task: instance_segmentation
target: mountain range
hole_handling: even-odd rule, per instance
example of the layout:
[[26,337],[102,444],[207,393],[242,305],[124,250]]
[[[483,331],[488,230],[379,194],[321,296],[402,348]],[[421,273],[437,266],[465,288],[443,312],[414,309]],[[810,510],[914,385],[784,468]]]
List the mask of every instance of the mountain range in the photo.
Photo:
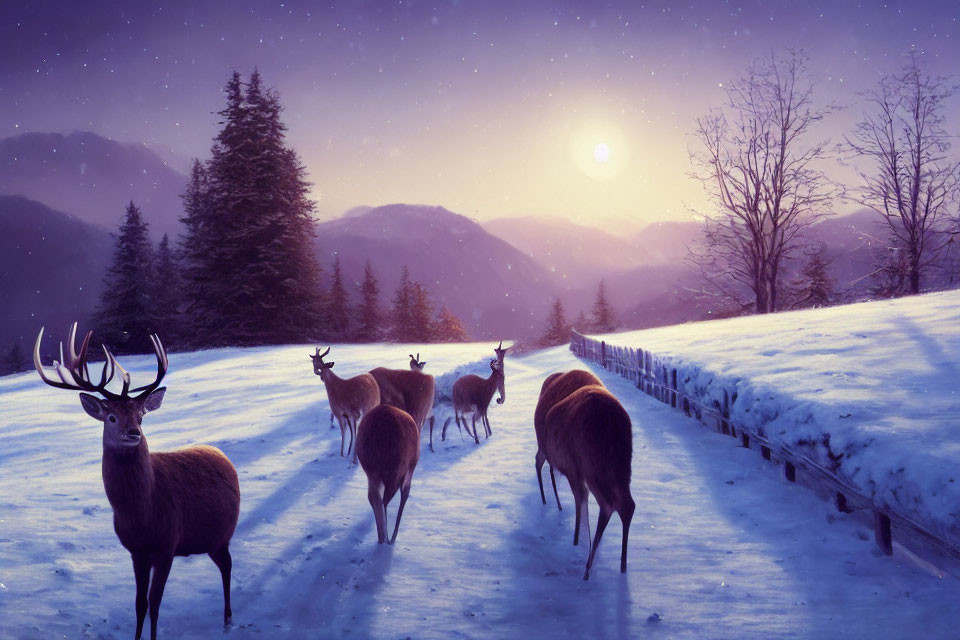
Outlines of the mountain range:
[[68,212],[80,220],[112,232],[118,226],[128,203],[133,200],[141,209],[150,226],[151,235],[157,240],[166,232],[173,238],[180,232],[179,218],[182,214],[181,195],[185,189],[186,177],[158,155],[156,151],[142,144],[117,142],[89,132],[66,133],[31,133],[0,139],[0,194],[22,196],[41,203],[56,210]]
[[[687,246],[698,239],[700,226],[695,222],[658,222],[628,236],[547,216],[503,218],[482,224],[439,206],[396,204],[378,207],[357,206],[336,219],[316,223],[315,251],[328,279],[334,257],[338,256],[355,304],[365,263],[369,258],[380,279],[382,305],[389,305],[404,267],[431,292],[437,306],[446,305],[462,320],[473,338],[532,337],[542,331],[551,302],[559,296],[572,320],[581,310],[589,314],[601,277],[605,280],[608,296],[626,329],[699,319],[705,311],[690,305],[684,290],[697,288],[696,270],[687,259]],[[89,316],[96,304],[113,245],[109,232],[115,230],[128,200],[138,202],[156,240],[162,232],[177,234],[185,177],[145,145],[116,142],[88,133],[28,134],[0,140],[0,300],[0,346],[23,337],[30,339],[40,324],[59,326]],[[838,290],[863,289],[886,235],[882,221],[872,212],[864,211],[825,219],[809,230],[811,244],[823,243]]]

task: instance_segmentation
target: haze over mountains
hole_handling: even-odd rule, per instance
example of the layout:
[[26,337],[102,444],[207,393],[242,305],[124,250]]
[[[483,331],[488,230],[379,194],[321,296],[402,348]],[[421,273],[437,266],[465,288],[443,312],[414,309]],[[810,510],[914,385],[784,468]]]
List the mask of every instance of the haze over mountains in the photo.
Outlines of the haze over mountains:
[[139,205],[150,223],[152,237],[159,239],[164,232],[174,237],[179,230],[178,218],[182,215],[181,197],[186,183],[186,176],[174,169],[153,150],[142,144],[122,143],[87,132],[66,133],[31,133],[0,139],[0,194],[23,196],[57,210],[68,212],[81,220],[111,231],[115,230],[123,215],[126,204],[132,200]]
[[[571,320],[582,310],[589,314],[600,278],[605,278],[610,299],[625,328],[637,328],[700,318],[705,311],[688,304],[685,290],[697,288],[696,272],[687,259],[687,245],[698,239],[698,222],[655,222],[631,237],[557,218],[516,217],[479,223],[439,206],[395,204],[380,207],[356,206],[336,219],[317,223],[316,254],[329,279],[334,255],[339,255],[354,305],[366,260],[370,259],[381,281],[381,303],[388,308],[404,265],[430,290],[438,309],[444,303],[460,317],[474,338],[531,337],[541,333],[551,301],[560,296]],[[94,310],[113,246],[109,233],[115,231],[126,203],[132,199],[141,206],[155,240],[164,232],[178,236],[184,176],[144,145],[119,143],[88,133],[28,134],[0,140],[0,194],[20,193],[0,196],[1,301],[5,303],[0,320],[0,347],[25,335],[29,341],[41,323],[61,325],[76,319],[83,321]],[[824,242],[838,288],[863,286],[886,236],[882,221],[873,212],[865,211],[824,220],[810,231],[811,243]]]

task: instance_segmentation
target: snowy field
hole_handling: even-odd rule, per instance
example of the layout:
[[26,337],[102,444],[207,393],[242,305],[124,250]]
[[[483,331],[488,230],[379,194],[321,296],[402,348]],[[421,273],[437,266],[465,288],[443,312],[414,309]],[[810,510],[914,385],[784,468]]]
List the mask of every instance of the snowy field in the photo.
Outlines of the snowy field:
[[[534,472],[535,439],[532,418],[541,381],[550,372],[584,366],[564,347],[506,360],[506,404],[490,406],[492,437],[477,446],[461,442],[456,432],[432,454],[424,448],[395,547],[378,546],[363,473],[339,456],[339,430],[330,430],[326,395],[310,364],[311,345],[297,347],[221,350],[172,356],[164,407],[145,418],[144,431],[154,451],[199,442],[221,447],[239,469],[243,502],[234,541],[234,627],[222,634],[219,574],[206,556],[175,560],[160,614],[161,638],[590,638],[955,637],[960,620],[960,583],[952,577],[936,578],[901,555],[880,557],[869,531],[802,488],[787,483],[769,462],[637,391],[628,381],[601,370],[596,372],[621,399],[634,420],[633,491],[637,506],[631,531],[628,574],[619,574],[619,519],[611,520],[588,583],[581,580],[587,548],[572,546],[573,510],[568,486],[559,481],[565,511],[541,504]],[[52,389],[29,373],[0,379],[0,639],[131,638],[134,627],[134,581],[129,556],[116,539],[100,477],[100,427],[83,414],[75,393]],[[406,369],[409,346],[334,346],[330,356],[345,377],[384,364]],[[419,347],[432,374],[492,355],[492,344]],[[136,381],[151,375],[150,358],[127,359]],[[917,351],[931,362],[932,337]],[[932,377],[947,366],[930,364]]]
[[611,344],[643,348],[672,361],[684,390],[706,406],[722,401],[724,389],[738,394],[731,408],[731,422],[759,432],[776,444],[787,444],[836,472],[881,506],[889,506],[939,534],[960,542],[960,432],[957,428],[960,411],[960,292],[955,291],[830,308],[683,325],[604,336]]

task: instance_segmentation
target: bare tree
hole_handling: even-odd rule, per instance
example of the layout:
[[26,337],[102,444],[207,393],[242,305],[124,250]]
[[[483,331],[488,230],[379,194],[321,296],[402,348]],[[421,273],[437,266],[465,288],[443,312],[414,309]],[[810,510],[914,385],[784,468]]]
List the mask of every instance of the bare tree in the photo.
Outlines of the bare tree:
[[829,106],[817,107],[813,101],[813,88],[804,54],[792,51],[782,56],[773,55],[755,61],[741,78],[726,86],[727,105],[698,119],[695,135],[702,149],[692,154],[694,176],[700,179],[717,204],[717,211],[705,218],[703,244],[691,253],[713,291],[747,311],[762,313],[777,311],[784,264],[800,245],[804,228],[827,212],[836,190],[815,164],[825,155],[827,141],[806,142],[815,126],[834,109]]
[[948,157],[949,137],[944,127],[943,111],[945,102],[957,89],[944,78],[928,76],[922,69],[916,53],[911,53],[909,63],[899,72],[882,77],[876,88],[862,94],[868,104],[861,119],[843,146],[853,159],[866,159],[869,168],[860,170],[863,185],[859,192],[859,201],[884,217],[893,235],[896,250],[904,252],[902,262],[907,270],[906,286],[911,293],[919,293],[923,271],[936,259],[942,245],[931,234],[950,203],[956,187],[958,163]]

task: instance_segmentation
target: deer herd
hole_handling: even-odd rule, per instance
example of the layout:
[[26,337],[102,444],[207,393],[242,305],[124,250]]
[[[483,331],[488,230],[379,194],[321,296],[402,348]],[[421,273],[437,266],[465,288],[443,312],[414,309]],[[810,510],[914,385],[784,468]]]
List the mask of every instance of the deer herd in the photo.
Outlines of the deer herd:
[[[97,382],[91,377],[87,360],[93,331],[87,333],[77,350],[75,322],[51,370],[44,367],[40,359],[41,329],[33,351],[34,366],[45,384],[78,392],[85,413],[103,424],[102,478],[120,543],[131,553],[136,586],[136,639],[140,640],[148,608],[152,640],[156,640],[159,607],[174,557],[207,553],[221,573],[224,598],[224,625],[231,625],[230,586],[232,562],[229,546],[239,517],[240,491],[237,472],[228,458],[215,447],[199,445],[166,452],[150,452],[142,428],[143,415],[160,407],[166,389],[160,385],[168,369],[168,356],[158,336],[151,336],[158,371],[152,383],[131,389],[131,376],[104,345],[104,365]],[[590,547],[583,578],[587,581],[600,539],[614,511],[622,522],[621,573],[626,571],[628,535],[635,504],[631,496],[632,422],[623,407],[595,375],[582,369],[551,374],[543,382],[534,416],[537,447],[535,465],[542,502],[546,504],[541,471],[547,462],[557,506],[561,509],[554,472],[558,471],[568,479],[575,506],[574,546],[579,544],[581,521],[586,525]],[[435,379],[422,371],[426,363],[411,355],[408,370],[380,368],[345,379],[333,373],[334,362],[324,360],[331,351],[318,348],[311,356],[314,373],[322,379],[331,412],[341,428],[341,452],[362,468],[368,480],[368,499],[374,513],[378,543],[394,544],[420,454],[421,431],[429,419],[429,449],[433,451]],[[504,348],[500,342],[490,363],[490,376],[462,375],[452,387],[454,421],[479,445],[478,421],[488,439],[492,433],[486,411],[496,391],[498,404],[505,402]],[[589,540],[588,498],[592,492],[600,511],[593,540]],[[392,533],[388,538],[386,506],[399,491],[400,501]],[[122,388],[120,394],[107,388],[117,377]],[[440,439],[445,439],[449,418],[444,423]]]

